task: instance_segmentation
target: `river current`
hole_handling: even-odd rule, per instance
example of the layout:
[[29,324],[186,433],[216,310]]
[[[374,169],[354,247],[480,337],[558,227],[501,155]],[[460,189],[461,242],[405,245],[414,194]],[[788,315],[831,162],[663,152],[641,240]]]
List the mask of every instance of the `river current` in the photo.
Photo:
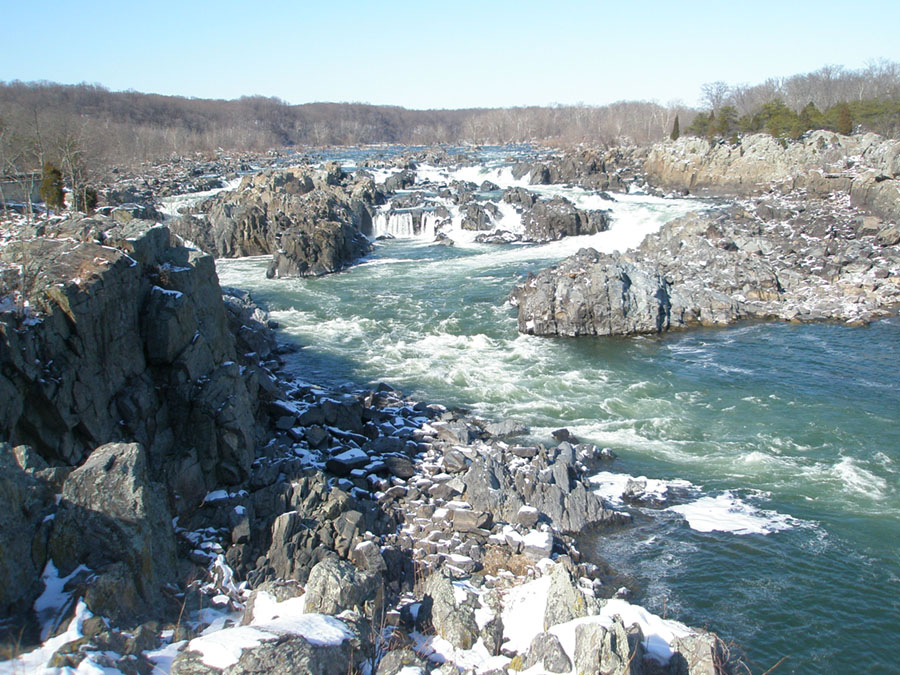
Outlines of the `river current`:
[[[355,388],[383,381],[419,399],[465,408],[487,419],[521,421],[530,427],[533,442],[550,442],[550,431],[565,426],[581,440],[613,449],[618,458],[594,479],[595,489],[618,503],[628,476],[646,477],[646,493],[657,496],[657,504],[636,508],[636,525],[619,532],[585,539],[581,545],[632,579],[639,603],[662,615],[712,630],[739,646],[753,672],[763,672],[787,656],[775,672],[897,672],[900,628],[900,436],[896,420],[900,411],[900,319],[885,319],[865,328],[836,325],[750,324],[649,337],[554,339],[520,335],[507,296],[517,282],[587,245],[603,251],[631,248],[669,219],[708,205],[691,199],[663,199],[639,194],[615,195],[615,203],[576,189],[540,187],[547,194],[564,194],[586,208],[612,208],[613,226],[609,232],[542,245],[480,245],[456,231],[457,246],[443,247],[413,235],[377,243],[365,262],[325,278],[266,280],[264,257],[218,261],[221,284],[249,289],[281,325],[280,338],[303,347],[289,358],[288,370],[301,380]],[[502,186],[515,183],[507,169],[496,165],[489,169],[466,168],[452,175],[420,168],[419,177],[489,179]],[[386,214],[379,228],[397,227]]]

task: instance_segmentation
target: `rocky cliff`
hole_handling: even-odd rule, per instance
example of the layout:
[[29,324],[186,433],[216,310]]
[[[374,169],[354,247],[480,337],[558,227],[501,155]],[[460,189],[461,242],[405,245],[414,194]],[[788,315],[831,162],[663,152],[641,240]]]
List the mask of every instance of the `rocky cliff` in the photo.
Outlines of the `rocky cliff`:
[[368,252],[369,244],[365,236],[372,231],[372,206],[382,199],[371,177],[360,173],[353,181],[336,164],[329,164],[321,173],[302,168],[267,170],[244,178],[237,190],[224,192],[205,202],[193,213],[186,214],[170,224],[175,233],[218,258],[273,254],[273,259],[268,271],[268,276],[317,276],[340,270]]
[[172,474],[176,499],[195,500],[195,493],[217,482],[236,483],[246,477],[259,438],[256,363],[242,371],[211,256],[171,244],[168,228],[137,220],[124,227],[105,218],[67,221],[43,228],[42,236],[12,241],[0,253],[0,263],[23,270],[15,281],[21,288],[4,288],[4,297],[16,292],[29,309],[0,314],[0,427],[11,443],[29,445],[50,464],[78,466],[95,447],[111,441],[134,440],[143,444],[155,466]]
[[817,198],[833,194],[850,194],[853,205],[886,220],[895,221],[900,210],[897,179],[900,175],[900,141],[886,140],[875,134],[846,136],[826,131],[815,131],[796,141],[785,141],[766,134],[747,135],[734,144],[721,141],[711,142],[694,136],[654,145],[644,163],[644,169],[652,185],[668,190],[686,191],[703,195],[748,196],[764,194],[774,189],[782,193],[803,190]]
[[[123,225],[107,217],[44,222],[35,229],[24,228],[0,250],[3,285],[0,294],[0,481],[9,511],[0,524],[3,540],[16,543],[0,550],[0,566],[22,578],[0,592],[0,613],[13,616],[29,606],[43,586],[36,577],[52,559],[61,575],[73,574],[86,565],[93,575],[87,595],[94,609],[116,617],[150,616],[167,611],[160,589],[176,579],[175,548],[171,519],[196,507],[211,488],[246,481],[268,422],[267,402],[272,392],[271,376],[260,362],[270,356],[272,343],[258,341],[237,296],[224,304],[211,256],[171,244],[168,229],[142,220]],[[242,336],[233,334],[236,323],[246,324]]]

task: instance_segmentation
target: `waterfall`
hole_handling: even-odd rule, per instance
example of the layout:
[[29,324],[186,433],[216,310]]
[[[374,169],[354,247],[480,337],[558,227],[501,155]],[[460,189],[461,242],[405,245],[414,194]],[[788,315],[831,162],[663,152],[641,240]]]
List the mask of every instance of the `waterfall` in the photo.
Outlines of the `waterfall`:
[[419,210],[406,210],[402,211],[382,211],[376,214],[374,221],[374,236],[389,235],[398,238],[420,238],[430,240],[434,238],[437,224],[439,219],[431,212]]

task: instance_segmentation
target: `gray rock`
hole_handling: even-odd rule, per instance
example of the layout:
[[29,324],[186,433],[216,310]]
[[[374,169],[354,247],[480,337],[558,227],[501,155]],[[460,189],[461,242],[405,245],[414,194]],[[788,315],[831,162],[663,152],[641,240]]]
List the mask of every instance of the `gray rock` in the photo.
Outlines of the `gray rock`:
[[355,546],[352,552],[351,558],[354,564],[359,568],[365,571],[384,574],[387,570],[387,565],[377,545],[371,541],[364,541]]
[[525,505],[521,507],[517,513],[516,516],[515,522],[529,529],[534,527],[538,522],[540,515],[539,511],[533,507]]
[[543,632],[535,636],[531,643],[524,662],[525,670],[540,665],[547,671],[553,673],[566,673],[572,670],[572,663],[569,657],[565,652],[558,638],[552,633]]
[[37,477],[27,474],[16,460],[18,455],[25,459],[32,454],[23,448],[14,449],[7,443],[0,443],[0,503],[4,504],[0,512],[0,540],[3,544],[0,548],[0,578],[5,580],[0,586],[0,615],[11,617],[30,608],[34,600],[41,592],[40,576],[45,561],[35,545],[41,522],[53,506],[52,488]]
[[716,675],[722,671],[722,664],[727,662],[726,656],[723,652],[722,643],[714,634],[699,630],[696,634],[674,639],[672,645],[673,655],[669,663],[669,672],[673,675]]
[[[170,245],[169,230],[141,220],[109,229],[110,222],[98,217],[72,222],[105,243],[43,237],[0,250],[0,262],[19,264],[23,255],[41,270],[29,293],[31,304],[42,313],[42,321],[21,332],[15,329],[16,316],[6,313],[0,319],[0,436],[28,444],[48,462],[77,466],[99,444],[125,439],[139,441],[151,457],[155,475],[168,480],[177,509],[190,509],[213,484],[239,482],[248,476],[260,433],[255,421],[266,397],[250,395],[248,388],[255,375],[241,373],[212,257]],[[189,464],[200,464],[204,484],[191,491],[182,491],[181,474]]]
[[406,648],[404,649],[397,649],[387,652],[381,659],[378,664],[375,675],[398,675],[402,672],[406,675],[412,675],[417,672],[424,675],[430,671],[430,664],[411,649]]
[[575,667],[578,672],[602,673],[612,675],[641,675],[643,671],[644,652],[643,647],[643,634],[637,625],[626,628],[619,617],[615,616],[611,629],[607,629],[598,623],[586,623],[576,626]]
[[[84,464],[70,474],[63,485],[62,496],[49,543],[49,551],[61,574],[68,574],[80,563],[99,573],[115,565],[109,576],[94,583],[106,589],[97,595],[98,600],[106,599],[103,610],[108,612],[115,607],[116,594],[120,592],[122,598],[130,596],[132,586],[143,604],[123,605],[116,618],[124,623],[132,612],[154,616],[166,608],[160,587],[173,580],[176,567],[176,548],[171,518],[162,487],[150,481],[145,452],[139,444],[119,444],[111,443],[96,449]],[[91,608],[101,614],[99,606]]]
[[567,622],[571,620],[589,615],[593,599],[588,599],[578,587],[570,572],[565,564],[557,563],[550,572],[550,586],[548,592],[544,615],[544,629],[546,630],[553,626]]
[[456,421],[452,422],[436,422],[431,425],[437,432],[437,436],[438,440],[461,445],[467,445],[474,440],[474,435],[470,428],[463,421]]
[[352,670],[360,655],[360,639],[353,628],[346,623],[333,617],[323,617],[324,621],[330,622],[333,631],[342,630],[348,637],[338,644],[323,644],[317,640],[310,640],[299,634],[283,634],[274,639],[263,641],[259,645],[243,649],[238,662],[222,670],[206,665],[198,652],[190,650],[190,646],[173,660],[170,671],[174,675],[249,675],[253,673],[271,673],[277,675],[292,675],[296,673],[320,673],[324,675],[344,675]]
[[492,524],[492,515],[488,512],[477,511],[469,509],[457,510],[453,512],[453,529],[462,532],[474,532],[481,529],[489,529]]
[[554,197],[553,199],[537,201],[523,219],[525,233],[523,238],[527,241],[542,242],[557,240],[567,236],[586,235],[604,231],[609,228],[609,217],[607,212],[601,211],[586,212],[576,208],[573,203],[562,197]]
[[506,420],[498,423],[489,423],[484,426],[485,432],[494,437],[504,437],[525,435],[529,432],[529,428],[520,422],[510,420]]
[[414,463],[408,457],[393,455],[387,455],[382,458],[391,475],[404,479],[408,479],[414,476],[416,472]]
[[519,309],[518,325],[520,332],[537,335],[608,335],[642,333],[658,333],[668,329],[670,321],[671,303],[668,284],[658,271],[642,268],[619,257],[607,255],[602,257],[592,249],[584,249],[574,256],[528,280],[514,290],[512,296]]
[[449,473],[459,473],[464,471],[469,467],[469,462],[465,456],[460,451],[453,449],[448,449],[444,454],[443,463],[444,469]]
[[326,469],[330,472],[338,476],[345,476],[355,469],[366,466],[371,460],[363,451],[354,448],[341,453],[331,458],[326,461]]
[[457,602],[451,581],[440,573],[436,572],[431,575],[426,582],[425,593],[431,600],[431,617],[436,633],[459,649],[470,649],[479,638],[479,632],[475,617],[474,595],[466,591],[467,598],[462,602]]
[[334,615],[347,610],[354,611],[369,618],[378,617],[383,607],[384,597],[384,586],[381,574],[376,571],[361,571],[349,562],[332,557],[320,562],[311,569],[306,588],[306,611]]

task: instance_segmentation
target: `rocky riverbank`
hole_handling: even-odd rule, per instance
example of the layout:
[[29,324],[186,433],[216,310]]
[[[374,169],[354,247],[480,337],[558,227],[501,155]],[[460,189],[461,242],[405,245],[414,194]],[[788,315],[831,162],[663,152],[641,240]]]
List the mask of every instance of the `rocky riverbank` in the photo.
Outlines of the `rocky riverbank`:
[[167,228],[134,219],[125,225],[103,216],[43,222],[4,242],[0,366],[0,490],[8,507],[0,519],[0,566],[9,581],[0,597],[7,656],[14,669],[93,666],[132,672],[247,672],[252,670],[395,673],[408,666],[424,672],[502,672],[539,664],[553,672],[607,668],[615,672],[708,672],[724,663],[723,647],[713,636],[653,617],[619,598],[616,575],[582,559],[571,537],[588,527],[623,527],[630,516],[609,508],[586,484],[587,466],[606,457],[603,450],[569,437],[562,429],[548,446],[516,443],[525,430],[510,424],[492,424],[436,405],[413,401],[383,385],[364,392],[329,391],[279,375],[280,353],[268,318],[245,293],[219,288],[211,256],[175,244]]
[[895,215],[900,207],[900,192],[897,188],[899,144],[870,137],[850,138],[817,132],[804,141],[784,147],[769,136],[750,136],[734,148],[690,138],[652,148],[645,166],[650,179],[663,187],[694,191],[701,189],[718,194],[755,194],[669,223],[631,252],[602,255],[588,249],[526,280],[514,290],[510,298],[519,308],[519,331],[539,335],[597,335],[653,333],[699,325],[727,325],[743,319],[828,320],[862,324],[892,313],[900,303],[900,238]]

